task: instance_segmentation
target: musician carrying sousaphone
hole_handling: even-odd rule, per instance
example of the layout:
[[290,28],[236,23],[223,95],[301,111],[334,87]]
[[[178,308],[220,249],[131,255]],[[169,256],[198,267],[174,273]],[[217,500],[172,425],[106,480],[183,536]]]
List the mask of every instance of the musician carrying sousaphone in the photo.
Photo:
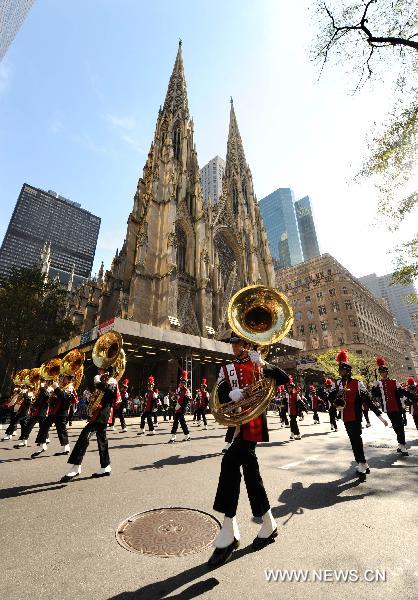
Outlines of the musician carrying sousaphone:
[[69,482],[78,476],[81,472],[81,465],[89,444],[92,433],[96,433],[100,460],[100,469],[91,475],[94,477],[102,477],[111,475],[111,468],[107,436],[107,425],[112,422],[113,411],[118,409],[122,402],[121,396],[118,385],[118,380],[122,377],[126,364],[125,354],[122,347],[123,341],[119,333],[111,331],[100,336],[94,346],[92,353],[93,362],[98,368],[98,374],[94,378],[95,390],[91,397],[87,408],[88,422],[82,431],[68,459],[70,468],[61,479],[61,482]]
[[2,441],[10,440],[15,433],[19,424],[21,427],[21,436],[24,429],[23,423],[27,416],[33,395],[33,393],[30,388],[30,382],[29,378],[31,371],[30,369],[23,369],[15,374],[13,381],[16,386],[10,398],[7,402],[7,408],[10,413],[10,422]]
[[277,367],[265,363],[257,350],[252,349],[252,345],[262,346],[277,342],[286,335],[293,321],[292,311],[284,295],[274,289],[263,286],[249,286],[236,293],[230,301],[228,313],[229,324],[234,333],[230,339],[233,356],[230,363],[222,367],[210,400],[211,412],[218,422],[228,426],[232,441],[223,456],[219,481],[213,508],[224,515],[222,527],[214,542],[215,549],[208,563],[209,568],[215,568],[225,563],[240,543],[240,535],[236,518],[242,469],[253,516],[262,518],[262,526],[252,545],[253,550],[258,550],[274,541],[277,536],[277,526],[271,512],[269,503],[260,473],[255,449],[258,442],[268,441],[268,431],[265,411],[274,396],[277,385],[286,384],[289,380],[288,375]]

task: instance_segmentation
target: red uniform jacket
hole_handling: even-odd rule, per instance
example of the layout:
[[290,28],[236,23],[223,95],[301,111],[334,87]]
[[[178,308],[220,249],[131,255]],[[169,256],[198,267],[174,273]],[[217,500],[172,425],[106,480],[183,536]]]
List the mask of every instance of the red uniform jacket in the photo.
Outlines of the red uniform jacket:
[[318,411],[319,405],[319,398],[317,394],[313,393],[310,394],[311,398],[312,410],[314,411]]
[[205,390],[199,390],[197,391],[198,403],[198,408],[206,409],[208,405],[209,399],[209,393]]
[[145,396],[145,400],[144,413],[148,413],[153,411],[157,406],[157,395],[154,391],[150,390],[148,390]]
[[[362,407],[363,403],[378,416],[382,413],[376,408],[371,400],[366,388],[361,381],[354,379],[349,379],[346,383],[344,398],[346,403],[345,407],[342,411],[342,419],[345,422],[362,421]],[[333,403],[336,398],[339,390],[343,389],[343,384],[341,379],[337,380],[335,389],[331,392],[329,398]]]
[[176,396],[177,402],[181,407],[175,409],[175,414],[185,414],[189,403],[191,398],[190,390],[186,387],[182,388],[178,388],[176,392]]
[[383,411],[387,413],[392,412],[401,412],[402,408],[401,397],[404,395],[408,396],[408,394],[398,385],[396,380],[392,379],[383,380],[377,381],[372,390],[372,395],[381,399]]
[[297,392],[293,392],[288,394],[288,398],[289,414],[291,416],[297,416],[298,414],[298,394]]

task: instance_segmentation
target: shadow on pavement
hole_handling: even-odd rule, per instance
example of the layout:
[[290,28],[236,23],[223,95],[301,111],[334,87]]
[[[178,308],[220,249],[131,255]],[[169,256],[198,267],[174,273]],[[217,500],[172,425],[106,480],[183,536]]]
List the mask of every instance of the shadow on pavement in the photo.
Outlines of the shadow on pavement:
[[153,463],[146,465],[137,466],[130,469],[131,470],[136,470],[141,471],[156,468],[162,468],[166,466],[183,464],[187,464],[210,458],[216,457],[220,457],[220,453],[210,453],[212,454],[193,455],[185,456],[175,455],[165,458],[158,460]]
[[[168,595],[184,585],[188,584],[201,577],[208,574],[208,569],[205,561],[205,563],[192,568],[170,577],[165,580],[149,584],[133,592],[123,592],[109,598],[108,600],[160,600],[164,598],[172,600],[190,600],[209,591],[218,585],[219,582],[214,576],[195,583],[186,589],[175,595]],[[251,545],[234,552],[227,564],[236,560],[251,552]]]

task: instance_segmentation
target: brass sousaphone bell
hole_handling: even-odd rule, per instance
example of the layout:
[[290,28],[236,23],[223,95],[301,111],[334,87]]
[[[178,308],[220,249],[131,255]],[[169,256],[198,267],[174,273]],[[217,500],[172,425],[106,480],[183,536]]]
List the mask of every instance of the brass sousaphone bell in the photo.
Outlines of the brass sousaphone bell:
[[[113,366],[114,372],[114,378],[118,381],[122,376],[126,367],[126,356],[123,347],[123,340],[121,335],[115,331],[110,331],[101,335],[95,343],[92,352],[92,359],[96,367],[103,369]],[[92,395],[87,408],[87,414],[90,418],[94,413],[101,402],[103,395],[102,390],[96,390]]]
[[[253,285],[242,288],[229,301],[228,310],[228,323],[236,335],[258,347],[265,347],[278,342],[288,333],[293,323],[293,311],[286,296],[274,288],[261,285]],[[262,414],[267,408],[275,394],[275,383],[273,379],[260,376],[259,380],[246,387],[240,400],[235,402],[220,403],[217,385],[213,389],[210,399],[210,407],[215,420],[220,424],[232,427],[242,425]]]

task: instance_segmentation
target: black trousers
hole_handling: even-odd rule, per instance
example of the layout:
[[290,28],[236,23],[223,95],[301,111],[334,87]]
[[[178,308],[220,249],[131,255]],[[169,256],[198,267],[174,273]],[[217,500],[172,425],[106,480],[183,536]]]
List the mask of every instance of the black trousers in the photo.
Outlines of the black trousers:
[[233,518],[236,515],[240,491],[241,475],[240,467],[242,467],[243,475],[252,512],[254,517],[262,517],[270,508],[270,506],[260,473],[259,466],[255,451],[256,443],[242,440],[240,436],[237,436],[230,447],[223,456],[221,466],[221,470],[217,490],[213,507],[216,511],[222,513],[227,517]]
[[141,416],[140,428],[143,429],[145,428],[145,420],[147,420],[149,431],[153,431],[154,430],[154,426],[152,420],[152,413],[150,412],[143,412]]
[[10,436],[11,435],[16,431],[19,424],[20,423],[21,425],[21,423],[25,417],[13,412],[11,415],[11,417],[9,425],[5,432],[5,434]]
[[362,437],[361,421],[353,421],[351,422],[346,422],[345,426],[352,448],[355,460],[359,463],[363,463],[366,462],[364,453]]
[[370,424],[368,413],[369,413],[369,410],[364,410],[363,408],[362,412],[366,421],[367,424]]
[[107,423],[101,423],[91,422],[86,425],[81,432],[79,437],[69,457],[68,464],[81,465],[85,454],[88,447],[91,435],[95,432],[97,440],[100,459],[100,464],[102,468],[106,467],[110,464],[110,460],[108,448],[107,431]]
[[280,418],[281,420],[286,426],[289,425],[289,422],[286,409],[281,408],[279,412]]
[[113,412],[113,416],[112,419],[111,426],[114,426],[116,418],[116,417],[119,418],[122,430],[126,428],[126,424],[123,411],[123,408],[119,408]]
[[157,424],[158,420],[157,422],[157,411],[153,412],[153,419],[154,425]]
[[291,415],[290,416],[290,427],[291,433],[295,434],[296,435],[300,435],[300,432],[298,426],[297,420],[297,416]]
[[402,413],[402,417],[404,426],[408,425],[407,424],[407,422],[406,409],[403,409]]
[[205,412],[206,412],[204,408],[199,408],[197,411],[197,419],[199,423],[202,418],[204,425],[207,425],[206,415]]
[[172,435],[176,433],[178,428],[178,424],[180,423],[180,425],[184,434],[186,435],[190,434],[186,423],[184,414],[181,414],[175,413],[171,432]]
[[337,412],[334,407],[328,410],[329,414],[330,422],[331,427],[334,427],[334,429],[337,429],[337,424],[336,420]]
[[418,414],[417,416],[413,416],[413,419],[416,427],[418,430]]
[[169,415],[168,408],[169,407],[163,407],[162,412],[164,421],[168,420],[167,419],[168,413]]
[[405,443],[405,434],[403,416],[402,412],[388,412],[387,415],[390,420],[394,430],[396,434],[398,443],[404,445]]
[[173,417],[174,417],[175,411],[173,407],[169,407],[168,410],[168,418],[170,422]]
[[45,443],[48,437],[49,431],[52,425],[55,424],[56,429],[61,446],[64,446],[68,444],[68,434],[66,425],[67,415],[48,415],[43,422],[40,427],[37,437],[35,441],[37,444],[41,444]]
[[200,409],[195,409],[193,412],[193,422],[197,420],[198,420],[198,410]]
[[319,416],[317,410],[314,410],[313,413],[313,418],[314,420],[319,422]]
[[19,439],[24,440],[28,440],[29,437],[36,423],[39,423],[40,428],[47,416],[32,416],[28,415],[23,421],[22,419],[21,428],[21,435]]

